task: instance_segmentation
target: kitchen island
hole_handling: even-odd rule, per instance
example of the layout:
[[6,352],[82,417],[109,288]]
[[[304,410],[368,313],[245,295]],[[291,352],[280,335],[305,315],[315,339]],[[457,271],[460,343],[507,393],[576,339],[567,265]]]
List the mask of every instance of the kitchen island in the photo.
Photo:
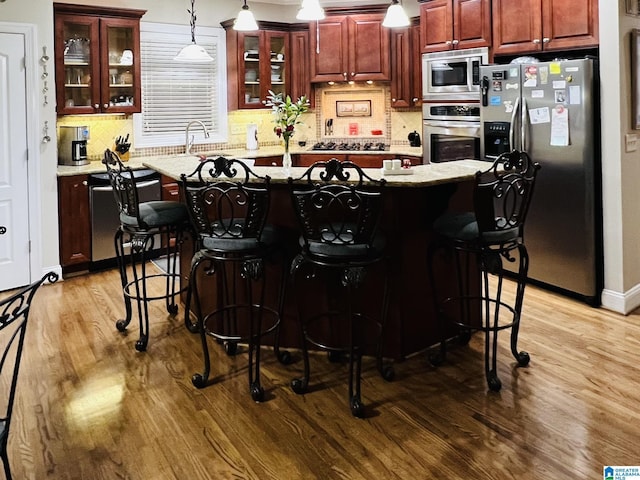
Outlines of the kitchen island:
[[[486,162],[465,160],[454,162],[415,166],[413,175],[387,176],[385,203],[381,226],[387,237],[390,263],[389,271],[391,291],[389,314],[384,342],[384,355],[398,360],[429,347],[438,341],[432,297],[427,271],[427,247],[431,238],[431,225],[434,219],[444,212],[470,209],[473,180],[475,173],[488,167]],[[288,228],[295,232],[296,221],[290,199],[286,176],[280,167],[254,167],[256,174],[270,176],[272,185],[271,205],[268,222]],[[143,165],[173,179],[179,179],[182,173],[191,174],[199,163],[198,157],[178,156],[167,156],[144,159]],[[294,299],[288,297],[282,322],[281,341],[283,346],[297,347],[299,343]],[[452,287],[449,272],[451,267],[440,262],[437,266],[437,277],[439,291],[449,291]],[[192,253],[190,242],[184,242],[181,263],[183,278],[187,278]],[[205,287],[201,292],[208,292],[205,308],[214,304],[214,289]],[[382,178],[382,169],[364,169],[373,178]],[[304,173],[305,168],[293,167],[291,177],[296,178]],[[307,304],[312,305],[318,301],[310,290]],[[276,289],[273,281],[273,290],[266,293],[268,297],[275,299]],[[371,314],[375,316],[379,308],[379,304],[371,305]],[[291,245],[291,258],[295,255],[297,247],[295,240]]]

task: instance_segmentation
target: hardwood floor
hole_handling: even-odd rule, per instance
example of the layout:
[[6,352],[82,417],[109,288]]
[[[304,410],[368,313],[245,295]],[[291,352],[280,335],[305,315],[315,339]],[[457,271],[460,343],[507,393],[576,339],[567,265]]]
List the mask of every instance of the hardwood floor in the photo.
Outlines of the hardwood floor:
[[267,399],[263,404],[253,403],[248,391],[245,354],[228,358],[220,348],[212,348],[216,383],[200,391],[191,385],[191,375],[202,368],[200,338],[184,329],[181,313],[173,319],[164,312],[162,302],[153,302],[151,334],[147,352],[141,354],[133,348],[138,332],[133,322],[129,336],[119,333],[113,324],[123,310],[117,271],[112,270],[40,287],[32,310],[18,388],[15,417],[9,439],[9,457],[15,479],[167,480],[228,479],[541,479],[546,478],[601,479],[604,465],[637,465],[640,433],[639,312],[625,317],[529,287],[526,292],[519,347],[531,353],[531,364],[517,369],[509,351],[508,333],[501,336],[498,371],[504,387],[499,394],[487,391],[483,370],[483,339],[476,334],[468,345],[450,351],[447,363],[435,370],[422,353],[395,365],[396,380],[388,384],[377,373],[372,358],[364,360],[363,395],[368,417],[362,421],[351,416],[347,406],[346,366],[329,362],[323,353],[312,358],[311,392],[301,397],[293,393],[288,384],[303,366],[298,352],[293,351],[295,363],[286,367],[278,363],[269,349],[264,351],[262,377]]

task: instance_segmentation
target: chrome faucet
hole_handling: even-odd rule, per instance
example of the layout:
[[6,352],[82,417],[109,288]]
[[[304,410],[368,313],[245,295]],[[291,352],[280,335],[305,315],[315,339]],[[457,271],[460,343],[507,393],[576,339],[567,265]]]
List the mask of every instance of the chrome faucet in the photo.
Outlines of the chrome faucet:
[[193,145],[194,136],[189,137],[190,129],[193,125],[199,125],[203,128],[205,138],[209,138],[210,134],[205,124],[202,121],[196,120],[188,123],[185,130],[185,154],[192,154],[191,149]]

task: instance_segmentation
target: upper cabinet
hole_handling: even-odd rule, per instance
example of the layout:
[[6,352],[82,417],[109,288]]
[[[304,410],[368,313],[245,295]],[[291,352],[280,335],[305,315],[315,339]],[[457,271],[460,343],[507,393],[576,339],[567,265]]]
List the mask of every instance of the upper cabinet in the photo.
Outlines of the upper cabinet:
[[116,9],[68,4],[54,3],[55,23],[55,57],[57,114],[128,113],[136,113],[141,111],[140,65],[140,37],[139,22],[145,10]]
[[598,0],[493,0],[493,55],[527,53],[593,47],[597,46],[599,41],[598,24]]
[[310,26],[311,62],[311,82],[386,80],[390,80],[390,30],[382,26],[384,14],[372,13],[370,14],[338,15],[329,15],[324,19],[318,22],[312,22]]
[[420,5],[421,49],[423,53],[458,49],[491,46],[491,5],[490,0],[431,0]]
[[290,54],[288,26],[282,24],[282,29],[277,26],[265,28],[261,22],[261,29],[255,32],[240,32],[233,30],[233,20],[222,22],[226,30],[227,42],[227,72],[228,102],[230,110],[238,109],[265,108],[264,103],[269,90],[279,93],[289,94],[288,88],[291,76],[289,71],[290,61]]
[[396,108],[417,106],[421,103],[422,97],[421,90],[422,86],[421,69],[420,34],[420,28],[418,24],[405,28],[396,28],[391,30],[391,82],[390,86],[391,100],[391,107]]
[[290,97],[295,100],[305,95],[309,101],[311,109],[315,107],[315,97],[312,83],[311,82],[311,75],[308,61],[310,49],[310,38],[308,26],[300,30],[291,30],[290,35],[291,57],[297,60],[291,63]]

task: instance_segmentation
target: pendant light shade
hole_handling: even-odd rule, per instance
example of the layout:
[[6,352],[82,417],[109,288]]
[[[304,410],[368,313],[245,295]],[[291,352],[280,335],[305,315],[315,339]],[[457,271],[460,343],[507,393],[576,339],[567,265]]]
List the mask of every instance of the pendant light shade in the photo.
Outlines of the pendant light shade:
[[246,0],[244,0],[244,4],[242,8],[238,14],[236,20],[235,20],[233,29],[237,31],[257,31],[258,27],[257,23],[252,13],[247,5]]
[[325,17],[324,9],[320,5],[318,0],[302,0],[301,8],[299,10],[296,17],[298,20],[309,21],[316,21],[324,19]]
[[406,27],[410,25],[410,21],[406,13],[403,8],[399,3],[398,0],[393,0],[391,5],[389,6],[385,17],[382,24],[384,27],[393,28]]
[[213,62],[214,60],[207,52],[204,47],[196,44],[195,37],[195,27],[196,19],[194,6],[195,0],[191,0],[191,9],[187,11],[191,14],[190,27],[191,25],[191,44],[183,47],[179,53],[174,57],[174,61],[189,63],[202,63]]

